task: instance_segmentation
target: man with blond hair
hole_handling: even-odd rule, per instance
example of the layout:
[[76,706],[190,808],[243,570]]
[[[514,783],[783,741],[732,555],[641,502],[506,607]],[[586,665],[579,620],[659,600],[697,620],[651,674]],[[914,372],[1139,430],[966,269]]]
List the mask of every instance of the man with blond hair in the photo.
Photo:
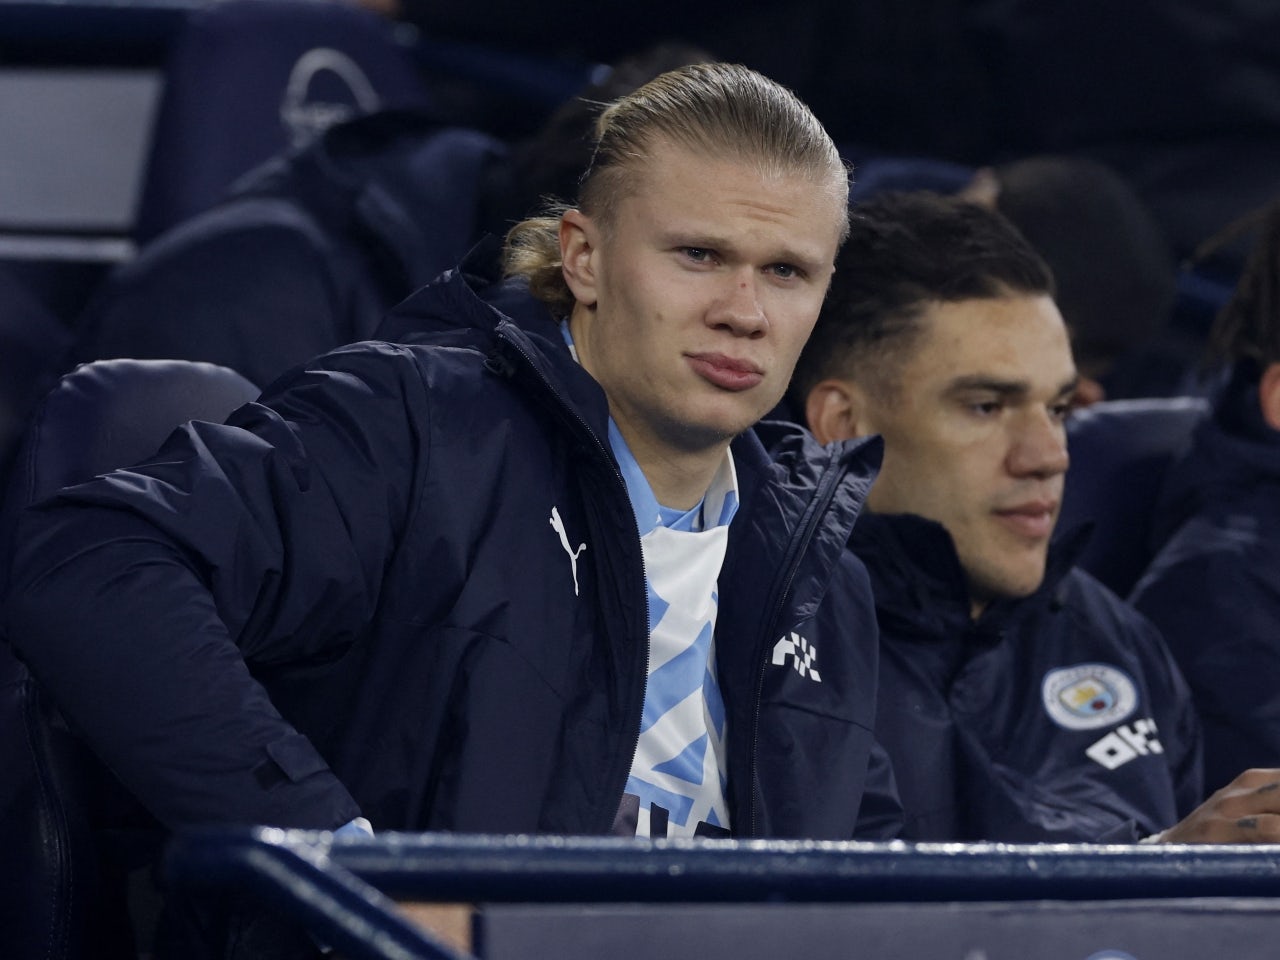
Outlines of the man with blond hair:
[[742,67],[717,63],[669,72],[607,108],[576,206],[515,228],[508,245],[506,281],[460,269],[409,298],[392,319],[413,343],[368,342],[341,349],[296,369],[222,425],[190,423],[150,462],[64,491],[24,516],[5,619],[8,637],[78,731],[167,828],[229,822],[313,828],[819,837],[883,836],[897,827],[892,786],[872,747],[877,636],[865,571],[843,548],[880,458],[875,441],[822,450],[798,432],[769,435],[770,455],[750,428],[778,402],[818,314],[847,225],[847,173],[821,124],[789,91]]

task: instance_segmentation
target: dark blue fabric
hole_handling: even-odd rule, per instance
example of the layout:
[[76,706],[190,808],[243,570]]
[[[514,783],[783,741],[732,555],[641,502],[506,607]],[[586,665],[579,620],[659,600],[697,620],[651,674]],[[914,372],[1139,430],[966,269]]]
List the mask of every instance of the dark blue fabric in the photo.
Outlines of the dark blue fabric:
[[[149,855],[155,826],[67,728],[27,670],[5,644],[0,644],[0,827],[0,956],[124,958],[149,949],[143,942],[135,943],[125,899],[128,872]],[[171,361],[117,360],[85,365],[62,377],[37,409],[18,453],[0,517],[0,560],[7,570],[12,522],[18,509],[64,486],[150,454],[177,424],[191,417],[221,418],[257,394],[257,389],[229,369]]]
[[[638,537],[623,483],[605,441],[606,401],[598,385],[573,362],[548,316],[522,329],[477,298],[459,270],[399,307],[428,344],[363,343],[339,350],[289,374],[223,426],[197,422],[174,436],[150,462],[67,491],[24,515],[5,623],[35,673],[121,778],[171,827],[216,822],[334,828],[362,812],[379,829],[605,833],[613,823],[637,737],[647,660],[646,596]],[[774,462],[751,433],[734,442],[744,506],[733,526],[722,583],[717,648],[730,724],[730,788],[735,832],[786,836],[853,837],[871,758],[876,669],[875,630],[864,571],[842,548],[880,459],[877,441],[824,450],[794,430],[774,443]],[[821,684],[769,659],[774,643],[795,630],[820,650]],[[548,518],[554,506],[573,539],[587,542],[576,597],[570,566]],[[869,802],[876,832],[887,829],[887,797]],[[319,768],[295,739],[303,733],[326,764]],[[882,765],[875,765],[873,788],[889,789]]]
[[1205,728],[1207,788],[1218,789],[1246,768],[1280,766],[1280,580],[1280,437],[1262,421],[1254,382],[1235,380],[1216,403],[1215,413],[1200,424],[1189,452],[1170,471],[1154,521],[1156,540],[1164,544],[1133,592],[1132,602],[1161,628],[1190,685]]
[[343,344],[367,338],[395,304],[457,262],[476,240],[482,180],[489,165],[505,153],[501,144],[478,131],[440,127],[421,113],[387,112],[335,126],[307,150],[277,158],[244,179],[227,199],[158,238],[108,280],[82,317],[78,356],[85,360],[113,357],[192,359],[227,365],[261,386],[267,384],[286,369]]
[[35,410],[15,457],[0,509],[0,573],[7,575],[13,527],[20,510],[66,486],[150,456],[176,427],[190,419],[221,420],[236,407],[256,397],[258,388],[233,370],[211,364],[181,361],[116,359],[83,364],[60,378]]
[[64,365],[72,344],[72,333],[12,271],[0,265],[0,490],[31,414]]
[[394,24],[376,12],[335,0],[231,0],[202,7],[188,18],[170,50],[135,232],[141,243],[215,203],[237,177],[288,147],[302,145],[337,120],[390,108],[428,109],[431,100],[409,50],[396,39]]
[[842,153],[854,164],[849,201],[855,203],[887,191],[904,190],[927,190],[945,194],[953,194],[967,185],[976,173],[976,167],[930,157],[883,155],[872,152],[864,154],[855,147],[844,147]]
[[1207,416],[1208,401],[1192,397],[1105,401],[1073,413],[1066,426],[1071,463],[1066,478],[1058,529],[1066,535],[1087,524],[1093,529],[1076,562],[1121,597],[1128,594],[1154,556],[1152,523],[1155,505],[1168,470],[1189,445],[1197,424]]
[[[1051,552],[1047,575],[1038,591],[1026,599],[995,600],[977,620],[971,620],[967,586],[950,537],[940,525],[915,516],[864,514],[856,527],[851,546],[867,565],[874,590],[882,642],[877,737],[892,758],[906,818],[904,837],[919,840],[984,840],[1018,842],[1129,840],[1164,829],[1194,808],[1201,798],[1200,734],[1186,685],[1153,627],[1093,579],[1070,564],[1070,549]],[[1073,731],[1055,722],[1042,700],[1042,684],[1052,671],[1095,662],[1124,672],[1138,695],[1133,711],[1106,724]],[[1149,752],[1109,771],[1085,752],[1118,726],[1154,718],[1164,753]]]

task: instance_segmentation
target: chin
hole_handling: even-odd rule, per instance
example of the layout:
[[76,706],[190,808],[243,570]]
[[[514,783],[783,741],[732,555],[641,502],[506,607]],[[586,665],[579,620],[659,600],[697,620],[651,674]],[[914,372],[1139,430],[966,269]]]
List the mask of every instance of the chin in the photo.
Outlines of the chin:
[[1003,599],[1022,599],[1036,592],[1043,582],[1044,576],[1044,568],[1042,563],[1035,571],[987,571],[987,575],[972,578],[971,592],[976,597],[982,597],[988,600]]
[[676,443],[690,450],[697,450],[726,443],[752,427],[763,415],[753,417],[740,411],[726,412],[722,415],[709,415],[701,417],[691,417],[672,424],[672,434],[679,438]]
[[711,448],[724,445],[743,431],[731,430],[728,426],[718,422],[681,420],[669,421],[665,434],[673,448],[691,453],[701,452]]
[[1043,568],[1035,575],[1020,576],[1010,577],[1002,586],[1001,595],[1015,599],[1025,598],[1036,592],[1043,582]]

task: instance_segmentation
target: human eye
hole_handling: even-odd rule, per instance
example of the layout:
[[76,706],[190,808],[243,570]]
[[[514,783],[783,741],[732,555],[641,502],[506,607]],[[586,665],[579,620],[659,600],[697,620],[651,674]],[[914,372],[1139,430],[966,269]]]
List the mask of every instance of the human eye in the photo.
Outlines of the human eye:
[[714,262],[714,252],[707,248],[691,246],[684,246],[679,248],[682,255],[691,262],[699,264],[707,264]]
[[800,278],[806,275],[802,269],[792,264],[786,263],[776,263],[768,266],[767,271],[780,280],[790,280]]
[[969,400],[966,405],[972,414],[980,418],[990,418],[999,414],[1002,410],[1004,405],[1001,400],[994,398],[975,398]]
[[1073,405],[1069,399],[1064,399],[1050,405],[1049,409],[1051,418],[1057,423],[1065,423],[1071,415],[1074,409]]

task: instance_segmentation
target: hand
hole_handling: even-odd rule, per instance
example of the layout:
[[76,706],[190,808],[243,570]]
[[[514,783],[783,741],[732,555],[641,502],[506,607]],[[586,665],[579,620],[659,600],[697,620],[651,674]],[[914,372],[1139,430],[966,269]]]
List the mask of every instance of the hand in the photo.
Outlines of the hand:
[[1280,769],[1250,769],[1237,776],[1231,783],[1216,792],[1184,819],[1161,834],[1158,843],[1280,843]]

